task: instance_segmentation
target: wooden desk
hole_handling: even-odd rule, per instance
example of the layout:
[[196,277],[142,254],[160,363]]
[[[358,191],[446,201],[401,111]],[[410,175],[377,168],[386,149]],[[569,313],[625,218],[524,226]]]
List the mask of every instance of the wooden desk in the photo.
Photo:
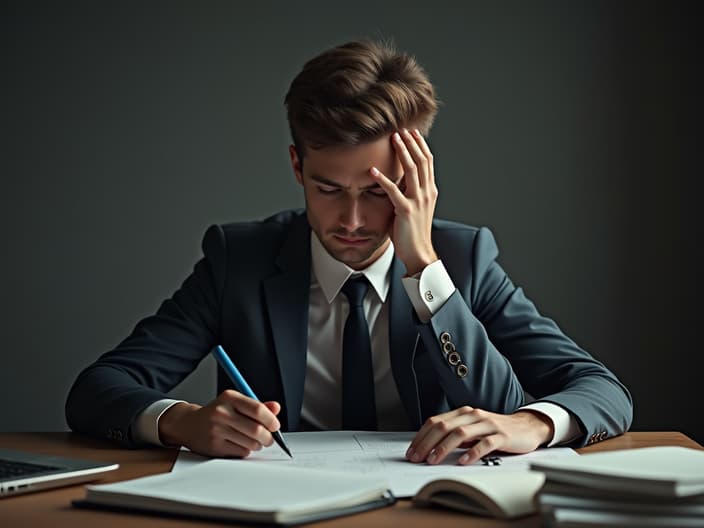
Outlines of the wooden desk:
[[[24,527],[79,528],[141,527],[156,528],[197,528],[203,526],[225,526],[221,524],[132,514],[126,514],[74,509],[70,501],[84,497],[83,485],[76,485],[59,489],[0,499],[0,524],[4,528]],[[169,471],[177,455],[176,449],[159,449],[125,450],[108,443],[72,433],[0,433],[0,447],[35,451],[49,454],[114,462],[119,462],[120,468],[101,482],[116,481]],[[412,507],[409,500],[402,500],[392,507],[322,522],[311,525],[320,528],[368,527],[395,526],[406,528],[437,525],[444,528],[501,527],[541,528],[542,518],[538,514],[510,523],[470,516],[446,510],[431,510]],[[582,453],[661,445],[683,446],[704,449],[700,444],[677,432],[633,432],[578,450]]]

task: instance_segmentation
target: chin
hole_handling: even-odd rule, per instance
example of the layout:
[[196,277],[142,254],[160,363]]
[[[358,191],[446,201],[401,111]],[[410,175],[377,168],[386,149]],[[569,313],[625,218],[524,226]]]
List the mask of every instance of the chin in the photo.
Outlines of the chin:
[[367,247],[361,247],[357,248],[349,247],[338,241],[333,237],[331,237],[323,242],[323,245],[330,255],[337,260],[354,269],[360,269],[366,267],[376,260],[375,255],[378,251],[377,259],[381,253],[379,250],[383,243],[375,239],[371,240]]
[[352,250],[345,250],[343,251],[338,251],[331,254],[335,259],[341,262],[354,269],[355,268],[362,264],[364,264],[371,258],[372,254],[360,254]]

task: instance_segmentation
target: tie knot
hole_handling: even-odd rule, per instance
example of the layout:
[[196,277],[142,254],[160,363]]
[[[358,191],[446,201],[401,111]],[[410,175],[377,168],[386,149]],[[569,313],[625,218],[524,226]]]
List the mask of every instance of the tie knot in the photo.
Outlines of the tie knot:
[[351,278],[346,281],[341,290],[347,298],[350,305],[353,306],[361,306],[364,298],[369,288],[369,284],[365,276],[361,276],[359,277]]

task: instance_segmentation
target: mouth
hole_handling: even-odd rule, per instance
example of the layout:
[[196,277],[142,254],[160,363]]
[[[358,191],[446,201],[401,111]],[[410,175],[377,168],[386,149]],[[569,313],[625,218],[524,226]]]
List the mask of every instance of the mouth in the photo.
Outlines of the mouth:
[[335,234],[334,237],[337,241],[345,245],[352,246],[361,246],[369,242],[370,238],[348,237],[343,236]]

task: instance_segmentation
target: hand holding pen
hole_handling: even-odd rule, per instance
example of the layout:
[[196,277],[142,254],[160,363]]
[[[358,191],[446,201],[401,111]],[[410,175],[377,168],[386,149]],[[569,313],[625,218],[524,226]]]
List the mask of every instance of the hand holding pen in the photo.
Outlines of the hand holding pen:
[[[212,352],[220,366],[224,370],[235,386],[237,390],[252,399],[259,401],[253,391],[220,345],[217,345]],[[273,438],[280,447],[292,458],[292,454],[285,443],[280,431],[278,429],[272,432]]]
[[161,442],[167,445],[186,446],[194,452],[208,456],[223,457],[247,457],[253,452],[272,445],[274,441],[273,433],[279,432],[280,424],[276,416],[282,410],[278,402],[261,402],[244,394],[239,390],[226,390],[205,406],[182,402],[176,404],[166,410],[158,420],[158,434]]

